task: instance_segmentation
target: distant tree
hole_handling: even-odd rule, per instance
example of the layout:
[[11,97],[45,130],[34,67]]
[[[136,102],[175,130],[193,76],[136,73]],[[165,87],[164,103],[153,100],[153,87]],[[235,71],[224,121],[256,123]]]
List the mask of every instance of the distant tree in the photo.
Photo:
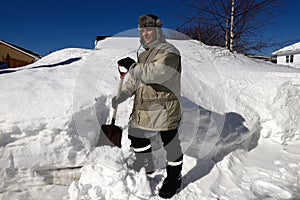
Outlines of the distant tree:
[[231,51],[236,51],[242,53],[247,53],[251,51],[261,51],[273,45],[272,38],[268,38],[262,35],[265,27],[273,22],[275,18],[279,16],[280,6],[280,0],[191,0],[185,0],[181,2],[189,8],[189,14],[180,16],[185,19],[185,23],[176,30],[182,32],[195,39],[200,40],[206,44],[222,46],[227,48]]

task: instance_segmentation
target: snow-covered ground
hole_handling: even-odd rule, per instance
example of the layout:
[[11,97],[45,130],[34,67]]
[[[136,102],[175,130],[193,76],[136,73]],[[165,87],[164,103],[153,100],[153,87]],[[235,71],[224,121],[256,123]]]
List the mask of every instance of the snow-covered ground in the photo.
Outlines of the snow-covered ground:
[[[127,164],[132,158],[127,137],[127,125],[132,103],[132,98],[119,106],[116,124],[123,128],[122,148],[95,147],[100,131],[100,124],[110,123],[111,109],[111,98],[116,94],[119,78],[116,66],[117,60],[126,56],[135,57],[139,42],[139,38],[125,38],[117,37],[105,39],[97,44],[97,50],[77,49],[73,48],[60,50],[52,53],[33,64],[14,70],[0,70],[0,199],[6,200],[109,199],[159,199],[156,194],[163,180],[164,169],[158,169],[154,177],[148,180],[144,171],[137,173],[127,168]],[[170,40],[180,50],[182,57],[182,87],[183,119],[180,129],[180,136],[185,154],[184,160],[182,189],[173,199],[218,199],[222,200],[261,199],[300,199],[300,74],[299,70],[251,59],[239,54],[232,54],[221,48],[207,46],[191,40],[178,41]],[[154,149],[155,164],[159,168],[164,161],[162,157],[163,153],[158,142]]]

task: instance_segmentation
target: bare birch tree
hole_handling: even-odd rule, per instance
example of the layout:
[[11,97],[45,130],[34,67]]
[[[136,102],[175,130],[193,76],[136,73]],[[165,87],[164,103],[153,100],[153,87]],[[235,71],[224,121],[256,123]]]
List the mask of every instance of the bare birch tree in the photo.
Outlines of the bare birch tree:
[[235,24],[234,23],[235,9],[235,5],[234,0],[232,0],[231,3],[231,14],[230,29],[230,43],[229,50],[232,51],[233,51],[233,47],[234,35],[234,28]]
[[272,46],[272,39],[263,36],[263,31],[266,26],[272,23],[275,18],[279,16],[280,6],[280,0],[194,0],[190,1],[186,0],[182,3],[189,8],[191,14],[182,16],[187,21],[183,25],[176,29],[194,38],[196,31],[200,37],[197,37],[203,42],[210,45],[217,45],[226,47],[231,51],[236,51],[242,53],[247,53],[251,51],[262,51],[266,48]]

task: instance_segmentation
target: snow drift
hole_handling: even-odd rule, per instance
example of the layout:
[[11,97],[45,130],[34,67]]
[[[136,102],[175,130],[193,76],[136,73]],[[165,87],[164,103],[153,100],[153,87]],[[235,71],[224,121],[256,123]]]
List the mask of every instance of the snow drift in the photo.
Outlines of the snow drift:
[[[132,98],[120,106],[116,123],[124,129],[122,149],[104,147],[95,148],[101,124],[110,122],[110,99],[115,94],[119,78],[116,68],[116,61],[125,56],[135,57],[139,42],[138,38],[127,38],[115,37],[97,43],[97,50],[77,49],[65,49],[52,53],[33,64],[14,70],[0,70],[0,163],[2,167],[0,171],[1,199],[131,199],[144,199],[154,198],[164,176],[164,169],[158,170],[155,177],[148,182],[144,172],[137,173],[128,169],[126,164],[132,156],[126,135],[128,119],[131,109]],[[300,90],[300,75],[298,70],[254,60],[238,54],[232,54],[221,48],[207,46],[191,40],[170,40],[182,53],[182,85],[183,119],[180,129],[180,136],[185,153],[182,191],[173,198],[178,199],[218,199],[299,199],[300,158],[299,154],[300,134],[300,108],[299,104]],[[154,149],[155,164],[159,169],[163,164],[161,145],[158,142]],[[51,171],[56,169],[65,170],[62,174],[62,179],[56,179]],[[74,172],[79,173],[77,178],[71,178],[69,183],[63,183],[68,175]],[[40,173],[47,170],[52,173]],[[79,171],[74,169],[83,166]]]

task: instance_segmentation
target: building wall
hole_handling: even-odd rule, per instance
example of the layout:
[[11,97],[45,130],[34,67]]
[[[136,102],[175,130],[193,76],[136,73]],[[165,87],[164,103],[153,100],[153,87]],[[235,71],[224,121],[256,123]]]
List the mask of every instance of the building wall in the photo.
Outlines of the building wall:
[[[286,55],[278,56],[277,57],[277,64],[286,65],[297,68],[300,68],[300,54],[295,54],[292,56],[294,56],[292,64],[291,62],[288,62],[287,64],[286,59]],[[290,59],[290,55],[288,55],[289,57],[289,61]]]
[[296,54],[295,56],[294,54],[294,63],[292,65],[293,67],[300,68],[300,54]]
[[[17,67],[22,66],[35,62],[35,58],[32,57],[14,49],[2,43],[0,43],[0,63],[8,62],[9,67]],[[6,56],[10,55],[9,56],[9,57]]]
[[277,56],[277,64],[285,65],[289,65],[286,63],[286,56]]

